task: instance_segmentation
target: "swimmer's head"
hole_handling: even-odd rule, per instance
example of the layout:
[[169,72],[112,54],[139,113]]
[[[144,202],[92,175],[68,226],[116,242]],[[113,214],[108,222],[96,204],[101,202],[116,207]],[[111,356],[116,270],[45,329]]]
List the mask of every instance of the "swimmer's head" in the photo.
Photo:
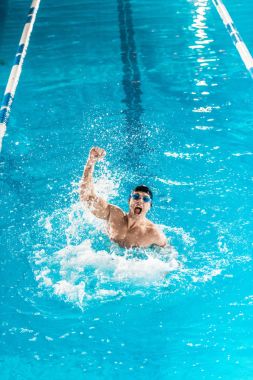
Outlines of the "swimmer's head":
[[131,213],[136,216],[145,216],[146,214],[152,206],[153,195],[152,192],[147,186],[143,185],[138,185],[140,186],[135,187],[131,193],[129,200],[130,213]]
[[139,185],[132,191],[135,192],[142,192],[147,193],[150,197],[152,202],[153,198],[153,194],[149,187],[148,187],[144,185]]

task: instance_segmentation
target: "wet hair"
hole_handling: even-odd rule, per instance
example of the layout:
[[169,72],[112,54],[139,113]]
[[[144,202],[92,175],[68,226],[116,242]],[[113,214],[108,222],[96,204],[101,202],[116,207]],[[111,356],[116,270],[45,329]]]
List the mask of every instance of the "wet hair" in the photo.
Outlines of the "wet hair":
[[150,197],[153,202],[153,194],[149,187],[148,187],[144,185],[139,185],[133,189],[133,192],[144,192],[148,194],[149,194]]

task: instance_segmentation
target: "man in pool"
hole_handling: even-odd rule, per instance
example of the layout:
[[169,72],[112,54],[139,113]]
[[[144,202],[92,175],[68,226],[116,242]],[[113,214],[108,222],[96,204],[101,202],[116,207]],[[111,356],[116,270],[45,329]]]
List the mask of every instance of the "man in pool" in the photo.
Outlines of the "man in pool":
[[96,162],[102,160],[106,153],[103,148],[93,147],[90,151],[87,163],[86,163],[80,185],[80,198],[88,207],[93,214],[97,217],[107,221],[108,233],[111,240],[117,243],[122,247],[128,248],[135,247],[141,247],[146,248],[152,245],[156,245],[161,247],[165,247],[167,243],[165,235],[150,221],[145,217],[152,204],[152,191],[146,186],[142,185],[138,186],[131,192],[129,200],[129,212],[125,213],[118,207],[108,203],[102,198],[97,195],[94,188],[93,179],[93,173]]

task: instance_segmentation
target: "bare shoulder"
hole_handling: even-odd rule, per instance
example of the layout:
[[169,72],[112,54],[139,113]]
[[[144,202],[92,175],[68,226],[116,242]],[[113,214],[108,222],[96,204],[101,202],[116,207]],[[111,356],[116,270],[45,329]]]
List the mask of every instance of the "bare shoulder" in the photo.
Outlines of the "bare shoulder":
[[124,211],[119,207],[111,204],[109,205],[110,211],[110,218],[114,218],[113,219],[117,218],[121,218],[125,216],[125,215]]
[[147,228],[148,232],[154,243],[153,244],[164,247],[167,243],[167,240],[165,234],[161,231],[160,230],[155,224],[149,221],[148,225],[147,223]]

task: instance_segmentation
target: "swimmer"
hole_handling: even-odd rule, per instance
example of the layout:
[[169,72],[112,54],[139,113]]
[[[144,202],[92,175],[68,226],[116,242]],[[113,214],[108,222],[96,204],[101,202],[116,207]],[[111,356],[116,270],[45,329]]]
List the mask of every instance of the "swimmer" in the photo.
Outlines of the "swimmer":
[[147,186],[141,185],[134,188],[129,197],[129,212],[126,214],[123,210],[116,206],[108,203],[102,198],[97,195],[94,188],[93,179],[94,168],[96,163],[104,158],[106,154],[105,150],[94,146],[90,151],[88,159],[86,163],[80,185],[80,200],[85,203],[93,214],[97,217],[107,221],[108,234],[111,240],[119,244],[119,246],[126,248],[139,247],[146,248],[152,245],[163,247],[167,245],[166,237],[155,225],[145,217],[152,205],[153,197],[151,190]]

